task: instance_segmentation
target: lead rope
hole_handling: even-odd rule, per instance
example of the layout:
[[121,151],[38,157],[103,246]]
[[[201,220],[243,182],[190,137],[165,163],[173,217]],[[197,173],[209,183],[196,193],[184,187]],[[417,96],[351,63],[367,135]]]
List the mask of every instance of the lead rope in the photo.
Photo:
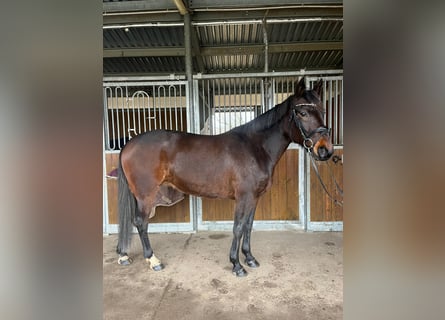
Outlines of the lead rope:
[[[328,190],[319,173],[318,167],[315,162],[315,160],[312,155],[311,151],[308,148],[307,150],[312,163],[312,165],[319,181],[327,195],[336,205],[343,206],[343,202],[342,200],[338,200],[333,197]],[[340,193],[342,197],[343,195],[343,191],[339,186],[334,176],[333,175],[332,171],[330,171],[335,183],[337,189]]]

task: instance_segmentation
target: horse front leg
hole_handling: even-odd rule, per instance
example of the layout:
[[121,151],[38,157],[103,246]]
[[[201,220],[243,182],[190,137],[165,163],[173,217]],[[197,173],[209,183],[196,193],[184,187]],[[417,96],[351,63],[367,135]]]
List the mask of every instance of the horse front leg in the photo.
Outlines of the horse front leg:
[[232,273],[238,277],[243,277],[247,275],[247,272],[239,262],[239,251],[240,241],[243,233],[244,225],[244,220],[241,214],[235,213],[235,218],[233,230],[234,237],[233,238],[232,245],[230,251],[230,260],[233,265]]
[[242,251],[245,256],[246,257],[245,262],[249,267],[254,268],[258,267],[261,265],[259,263],[252,254],[251,251],[250,241],[251,239],[251,233],[253,226],[254,217],[256,208],[256,205],[255,208],[249,213],[244,231],[242,249]]
[[247,272],[244,268],[240,263],[239,258],[239,251],[240,247],[241,239],[245,231],[246,225],[246,219],[248,216],[246,212],[248,213],[255,208],[257,202],[250,200],[244,198],[237,201],[235,208],[235,213],[233,231],[233,235],[234,235],[230,252],[230,260],[233,265],[232,273],[238,277],[243,277],[247,275]]

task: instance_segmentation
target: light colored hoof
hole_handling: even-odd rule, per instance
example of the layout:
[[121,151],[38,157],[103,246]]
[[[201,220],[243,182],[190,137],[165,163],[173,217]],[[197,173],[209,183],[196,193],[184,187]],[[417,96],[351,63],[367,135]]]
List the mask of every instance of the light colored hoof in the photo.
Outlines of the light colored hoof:
[[118,264],[121,265],[125,266],[129,265],[134,261],[129,257],[127,256],[129,255],[124,255],[126,256],[120,256],[118,260]]
[[151,267],[152,270],[155,271],[160,271],[164,269],[165,267],[162,263],[156,266]]
[[160,271],[165,268],[164,266],[158,258],[153,254],[151,258],[146,258],[146,260],[149,264],[150,269],[151,269],[154,271]]

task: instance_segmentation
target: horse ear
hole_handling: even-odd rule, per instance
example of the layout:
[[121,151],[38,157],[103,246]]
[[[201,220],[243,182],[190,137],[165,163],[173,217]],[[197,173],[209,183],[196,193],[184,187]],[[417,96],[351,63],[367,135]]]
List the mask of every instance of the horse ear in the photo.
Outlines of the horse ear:
[[323,88],[323,83],[322,79],[319,79],[317,83],[314,86],[313,90],[317,93],[319,97],[321,97]]
[[301,97],[306,89],[305,79],[306,78],[302,77],[296,86],[295,91],[295,96],[297,97]]

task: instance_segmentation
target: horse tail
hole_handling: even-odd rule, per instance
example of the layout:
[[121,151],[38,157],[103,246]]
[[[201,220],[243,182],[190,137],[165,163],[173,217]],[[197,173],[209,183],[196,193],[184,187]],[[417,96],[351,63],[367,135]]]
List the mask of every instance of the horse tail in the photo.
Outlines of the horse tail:
[[130,247],[131,243],[133,227],[133,222],[135,217],[136,201],[134,196],[129,188],[127,179],[124,172],[122,168],[121,157],[119,157],[118,180],[118,203],[119,225],[118,244],[117,249],[117,253],[122,254],[126,253]]

